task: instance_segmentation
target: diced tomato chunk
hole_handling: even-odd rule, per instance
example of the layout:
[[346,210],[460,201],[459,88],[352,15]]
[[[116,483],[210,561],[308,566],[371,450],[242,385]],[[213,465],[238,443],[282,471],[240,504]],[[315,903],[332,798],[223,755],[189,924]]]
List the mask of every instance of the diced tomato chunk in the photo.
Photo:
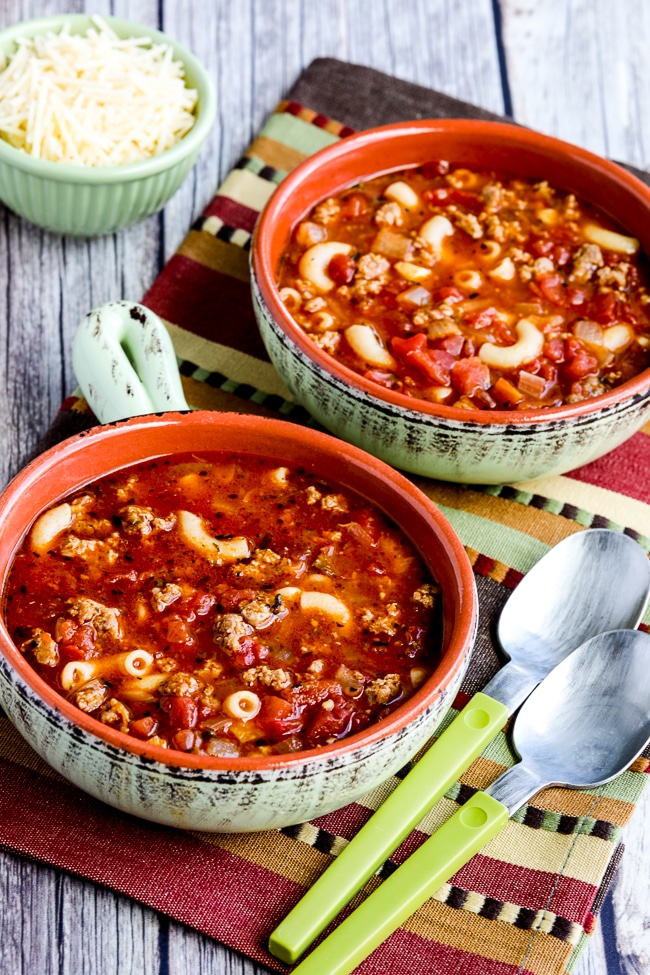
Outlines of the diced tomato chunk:
[[422,196],[425,201],[438,206],[447,206],[452,205],[462,206],[471,211],[477,212],[483,208],[483,202],[480,197],[467,191],[449,186],[423,190]]
[[57,642],[62,643],[70,642],[77,628],[78,624],[69,619],[59,618],[56,623],[54,634],[54,637]]
[[432,297],[432,302],[435,303],[447,302],[456,303],[465,299],[465,294],[458,288],[454,286],[446,286],[440,288],[433,292]]
[[214,595],[204,592],[196,592],[190,601],[192,611],[201,616],[207,615],[217,600]]
[[274,695],[268,695],[263,700],[257,720],[267,739],[272,742],[278,741],[301,730],[303,721],[300,714],[295,711],[291,702]]
[[565,300],[566,304],[572,307],[577,308],[582,306],[586,303],[589,296],[589,291],[584,287],[576,285],[568,285],[565,290]]
[[354,259],[344,254],[336,254],[331,259],[327,267],[327,272],[329,276],[336,284],[340,286],[348,284],[353,280],[356,268]]
[[405,338],[397,336],[392,338],[391,343],[392,350],[399,356],[405,359],[414,352],[426,348],[427,344],[427,336],[421,332]]
[[564,340],[558,337],[554,337],[544,344],[543,349],[543,355],[554,362],[558,363],[564,360],[565,355]]
[[450,371],[457,360],[455,356],[442,349],[433,349],[414,354],[409,361],[433,384],[439,386],[448,386],[450,382]]
[[194,639],[186,621],[180,617],[176,616],[171,616],[166,621],[165,631],[167,640],[171,643],[189,645],[193,644]]
[[167,712],[170,726],[175,729],[182,729],[191,728],[196,725],[198,717],[198,708],[196,703],[191,697],[185,696],[170,696],[162,699],[161,705]]
[[451,382],[453,386],[461,395],[472,396],[479,390],[486,390],[490,387],[491,381],[489,367],[476,356],[470,356],[456,361],[451,370]]
[[338,739],[350,733],[354,708],[347,704],[336,704],[329,710],[321,705],[316,711],[305,732],[305,740],[309,747],[314,747],[325,744],[331,739]]
[[393,338],[391,345],[394,352],[411,367],[416,369],[435,385],[450,385],[449,371],[456,360],[454,356],[442,349],[427,349],[427,337],[422,332],[405,339],[398,337]]
[[95,640],[96,636],[95,630],[91,624],[76,624],[72,621],[63,621],[72,625],[68,627],[60,627],[64,633],[61,640],[60,651],[62,656],[70,660],[82,660],[90,658],[96,654]]
[[392,388],[394,382],[394,378],[393,374],[380,369],[370,369],[364,373],[364,378],[386,388]]
[[470,326],[477,329],[486,328],[492,326],[495,322],[499,320],[499,314],[496,308],[491,306],[465,316],[465,322]]
[[354,220],[365,216],[369,211],[369,201],[365,194],[358,192],[354,192],[345,196],[342,201],[341,212],[342,218],[346,220]]
[[239,608],[242,603],[248,602],[254,598],[255,594],[255,590],[251,589],[227,589],[219,594],[218,602],[224,612],[229,613]]
[[129,725],[129,732],[136,737],[144,740],[149,738],[155,733],[158,723],[154,717],[150,716],[144,716],[144,717],[131,721]]
[[562,306],[567,305],[566,289],[563,277],[558,272],[548,272],[550,273],[540,275],[536,281],[536,285],[546,299],[552,303]]
[[600,324],[610,324],[617,318],[616,297],[613,291],[597,293],[592,300],[589,307],[589,317]]
[[580,340],[575,338],[569,338],[565,340],[565,355],[566,361],[562,368],[563,375],[570,381],[575,381],[585,377],[598,371],[598,360],[596,356],[589,352]]
[[377,543],[381,534],[381,527],[376,517],[370,511],[360,511],[355,514],[355,520],[369,537],[373,545]]
[[195,733],[189,729],[181,729],[173,735],[171,743],[173,748],[183,751],[190,751],[194,746],[196,738]]
[[562,244],[555,244],[552,251],[552,259],[557,266],[562,267],[568,262],[571,256],[571,252],[568,247]]
[[451,355],[455,357],[459,356],[463,348],[465,341],[464,335],[449,335],[438,341],[438,347]]
[[541,236],[531,238],[530,245],[530,251],[538,257],[549,255],[553,249],[554,245],[552,239],[547,235],[539,235]]
[[539,375],[549,383],[554,384],[557,382],[558,376],[558,367],[547,360],[541,362],[539,370]]
[[268,647],[252,638],[246,637],[240,639],[239,647],[233,654],[233,661],[236,667],[241,668],[249,667],[258,664],[267,659],[269,654]]

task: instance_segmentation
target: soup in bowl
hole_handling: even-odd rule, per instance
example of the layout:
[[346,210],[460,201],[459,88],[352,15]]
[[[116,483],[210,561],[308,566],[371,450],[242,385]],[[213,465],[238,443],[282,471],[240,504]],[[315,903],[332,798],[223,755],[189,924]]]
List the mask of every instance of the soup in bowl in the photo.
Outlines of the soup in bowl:
[[403,469],[449,480],[492,483],[563,472],[606,453],[640,427],[649,413],[650,281],[644,248],[650,204],[650,189],[621,167],[559,141],[506,124],[447,120],[398,124],[354,135],[308,159],[286,178],[267,205],[255,233],[252,260],[253,294],[257,316],[269,354],[295,396],[330,430]]
[[184,828],[220,831],[250,831],[299,823],[351,802],[397,771],[426,743],[451,703],[466,669],[477,623],[477,600],[470,563],[459,540],[439,511],[411,483],[379,461],[324,434],[267,418],[197,412],[131,419],[76,436],[38,458],[7,488],[0,501],[4,529],[0,551],[4,606],[0,631],[0,695],[3,706],[24,737],[50,765],[97,798],[147,819]]

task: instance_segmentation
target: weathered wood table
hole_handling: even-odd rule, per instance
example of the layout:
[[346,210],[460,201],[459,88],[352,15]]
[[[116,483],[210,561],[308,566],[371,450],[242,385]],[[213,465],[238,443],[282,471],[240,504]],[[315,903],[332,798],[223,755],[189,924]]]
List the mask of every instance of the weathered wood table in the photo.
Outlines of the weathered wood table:
[[[219,104],[216,124],[193,173],[162,213],[122,233],[90,242],[45,235],[0,206],[0,319],[4,330],[0,353],[5,380],[0,388],[2,425],[1,473],[3,484],[21,467],[63,400],[75,387],[69,347],[77,324],[89,309],[111,298],[140,298],[266,117],[303,68],[315,57],[330,56],[364,64],[458,97],[616,159],[650,169],[650,73],[647,69],[650,46],[650,5],[639,0],[467,0],[102,0],[1,0],[0,27],[35,16],[73,10],[116,15],[161,28],[194,51],[212,73]],[[105,889],[11,855],[0,855],[0,975],[169,975],[261,972],[260,968],[218,944]],[[580,975],[650,975],[650,796],[648,792],[626,833],[627,853],[601,915],[599,927],[577,968]]]

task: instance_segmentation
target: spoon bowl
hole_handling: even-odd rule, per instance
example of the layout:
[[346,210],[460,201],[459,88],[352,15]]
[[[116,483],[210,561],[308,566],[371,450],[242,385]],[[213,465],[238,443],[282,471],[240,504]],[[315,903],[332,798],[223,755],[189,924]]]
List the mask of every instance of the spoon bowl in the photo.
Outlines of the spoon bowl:
[[650,635],[639,631],[619,630],[598,635],[584,643],[557,666],[532,693],[521,709],[514,724],[513,743],[527,768],[547,784],[594,788],[613,779],[641,753],[650,737]]
[[572,651],[594,635],[611,629],[635,629],[643,614],[650,586],[650,561],[641,546],[628,536],[608,529],[589,529],[568,537],[552,549],[525,575],[504,606],[497,625],[498,640],[509,661],[484,689],[484,693],[507,704],[510,715],[548,672]]

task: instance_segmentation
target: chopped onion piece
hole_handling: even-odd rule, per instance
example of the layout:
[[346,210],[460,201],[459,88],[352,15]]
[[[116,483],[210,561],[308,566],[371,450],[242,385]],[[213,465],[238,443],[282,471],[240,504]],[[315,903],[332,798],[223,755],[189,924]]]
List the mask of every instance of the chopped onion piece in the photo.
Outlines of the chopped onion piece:
[[410,238],[384,226],[376,235],[371,246],[371,250],[375,253],[379,253],[386,257],[401,260],[407,260],[412,255],[413,249],[413,245]]
[[606,329],[604,333],[602,343],[606,348],[612,352],[617,352],[622,350],[633,342],[635,334],[632,328],[626,324],[617,324]]
[[429,304],[431,300],[431,292],[421,286],[417,285],[400,292],[397,296],[396,300],[401,306],[409,308],[410,307],[414,308],[423,306]]
[[521,370],[519,376],[518,387],[521,393],[527,396],[531,396],[539,399],[543,396],[546,390],[546,381],[541,376],[530,373],[525,370]]
[[583,319],[576,322],[574,329],[574,333],[576,337],[592,345],[602,346],[603,342],[603,329],[598,323],[587,319]]

